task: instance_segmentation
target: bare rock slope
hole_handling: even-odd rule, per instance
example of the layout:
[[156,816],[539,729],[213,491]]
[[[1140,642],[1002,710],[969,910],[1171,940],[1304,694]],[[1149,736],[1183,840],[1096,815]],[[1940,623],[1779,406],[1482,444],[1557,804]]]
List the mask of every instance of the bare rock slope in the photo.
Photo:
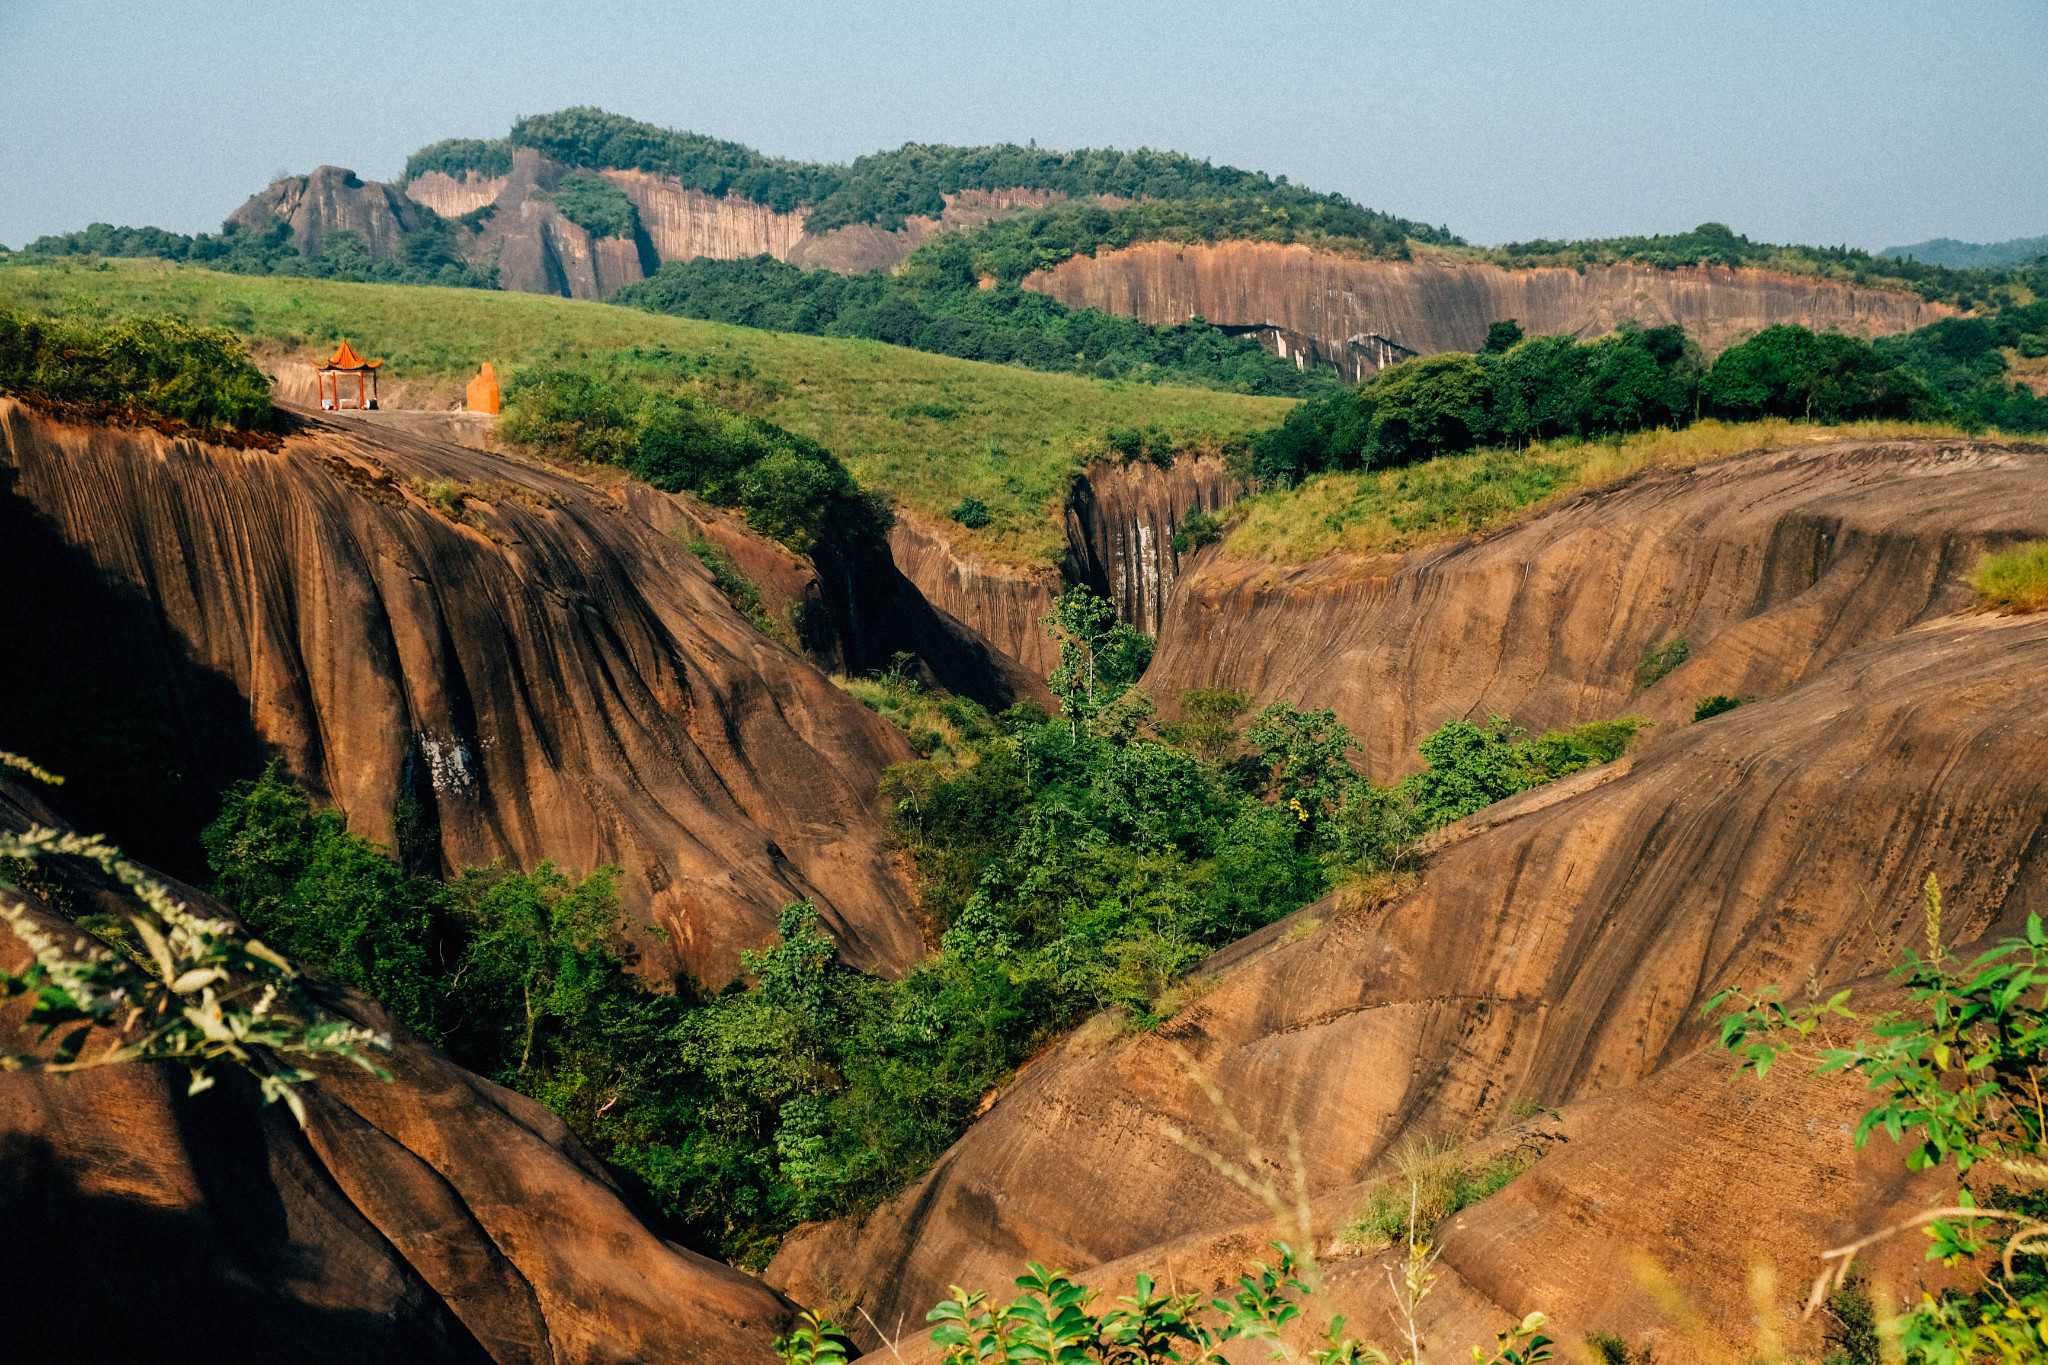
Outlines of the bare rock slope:
[[[877,1322],[914,1321],[953,1284],[1003,1286],[1026,1258],[1082,1268],[1113,1262],[1205,1280],[1270,1233],[1264,1208],[1167,1135],[1168,1124],[1241,1161],[1246,1151],[1189,1073],[1189,1061],[1211,1079],[1267,1158],[1254,1166],[1286,1188],[1292,1133],[1328,1238],[1402,1139],[1434,1133],[1483,1136],[1521,1100],[1563,1107],[1566,1146],[1445,1230],[1446,1267],[1456,1279],[1431,1314],[1453,1348],[1541,1307],[1572,1333],[1656,1328],[1656,1306],[1626,1273],[1630,1255],[1654,1256],[1719,1323],[1749,1318],[1742,1282],[1755,1255],[1777,1262],[1791,1307],[1820,1249],[1875,1226],[1915,1194],[1895,1148],[1856,1154],[1847,1135],[1861,1088],[1760,1088],[1711,1051],[1699,1007],[1724,985],[1864,980],[1890,964],[1883,946],[1918,933],[1918,886],[1931,869],[1947,888],[1949,940],[1959,945],[2014,929],[2048,905],[2048,617],[1961,617],[1927,623],[1848,653],[1781,696],[1680,731],[1566,791],[1540,789],[1475,816],[1427,866],[1419,888],[1389,904],[1350,912],[1319,904],[1227,951],[1212,968],[1216,985],[1155,1033],[1117,1040],[1085,1031],[1037,1061],[925,1179],[856,1230],[836,1225],[798,1234],[771,1269],[769,1281],[813,1302],[859,1295]],[[1383,1334],[1380,1266],[1338,1255],[1328,1304]]]
[[[1667,727],[1685,722],[1704,695],[1769,696],[1822,667],[1844,650],[1958,609],[1970,599],[1961,579],[1985,550],[2048,534],[2048,448],[1957,439],[1825,444],[1670,471],[1649,471],[1490,534],[1382,558],[1330,555],[1298,566],[1206,555],[1179,579],[1146,683],[1164,700],[1198,684],[1243,688],[1257,698],[1333,708],[1361,739],[1365,770],[1386,781],[1416,767],[1415,742],[1449,718],[1505,715],[1534,731],[1633,712]],[[1683,639],[1688,660],[1639,695],[1636,669],[1653,646]]]
[[[612,493],[480,451],[358,424],[320,424],[274,451],[236,450],[148,433],[56,424],[0,399],[0,555],[9,572],[8,628],[25,662],[2,685],[15,704],[0,726],[8,746],[83,774],[129,774],[144,795],[182,771],[207,793],[276,754],[368,837],[398,848],[424,839],[429,856],[453,866],[552,859],[573,872],[616,863],[652,962],[721,983],[736,970],[738,952],[771,934],[779,905],[812,897],[850,960],[876,970],[899,970],[921,953],[921,934],[870,801],[881,769],[910,755],[899,733],[741,618],[659,516],[674,500],[643,490]],[[94,808],[89,782],[64,798],[73,816],[125,832],[164,815],[100,781],[106,801]],[[453,484],[454,511],[428,504],[415,489]],[[92,737],[111,729],[127,736],[115,754],[96,751]],[[407,826],[393,824],[403,799],[417,812]]]
[[[239,1076],[192,1097],[181,1069],[131,1063],[64,1077],[0,1073],[0,1313],[11,1346],[37,1358],[247,1362],[493,1362],[497,1365],[571,1365],[657,1360],[713,1365],[774,1359],[772,1340],[792,1309],[756,1280],[665,1242],[632,1212],[600,1166],[550,1111],[461,1069],[399,1032],[387,1084],[343,1064],[305,1088],[310,1124],[301,1132],[282,1105],[265,1108]],[[0,781],[0,827],[55,823],[46,807]],[[393,1028],[374,1003],[329,990],[332,1008],[380,1030]],[[24,944],[0,927],[0,966],[19,972],[28,960]],[[19,1001],[0,1014],[10,1047],[24,1007]],[[218,904],[188,888],[183,894],[201,913],[225,914]],[[46,929],[64,921],[39,906]]]

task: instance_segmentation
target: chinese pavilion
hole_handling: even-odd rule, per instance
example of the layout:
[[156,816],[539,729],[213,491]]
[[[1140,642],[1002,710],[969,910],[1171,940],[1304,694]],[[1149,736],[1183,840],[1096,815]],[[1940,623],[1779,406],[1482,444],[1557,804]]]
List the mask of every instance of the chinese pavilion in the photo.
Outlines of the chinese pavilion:
[[[382,359],[365,360],[344,339],[334,354],[324,365],[316,366],[321,410],[337,410],[351,405],[359,409],[376,409],[378,405],[376,386],[377,370],[384,363]],[[343,395],[343,378],[352,373],[357,381],[357,394],[352,405]]]

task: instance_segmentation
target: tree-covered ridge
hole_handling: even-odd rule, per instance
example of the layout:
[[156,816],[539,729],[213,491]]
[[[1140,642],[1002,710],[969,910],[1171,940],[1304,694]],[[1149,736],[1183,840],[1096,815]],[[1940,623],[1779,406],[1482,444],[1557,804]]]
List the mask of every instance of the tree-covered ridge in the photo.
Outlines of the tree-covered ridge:
[[482,140],[463,138],[452,138],[435,143],[412,154],[407,161],[399,181],[401,187],[423,175],[438,171],[458,180],[470,172],[489,179],[509,175],[511,168],[511,143],[509,139]]
[[1847,246],[1822,247],[1754,242],[1723,224],[1709,222],[1681,234],[1627,236],[1573,241],[1542,239],[1507,244],[1485,252],[1487,258],[1508,267],[1567,266],[1638,263],[1666,269],[1697,265],[1763,267],[1851,282],[1907,288],[1930,300],[1967,308],[1993,307],[2016,301],[2021,288],[2034,295],[2048,294],[2048,269],[2037,265],[2025,270],[1958,269],[1914,260],[1902,260]]
[[38,238],[24,249],[22,256],[71,257],[158,258],[240,275],[266,275],[496,290],[498,273],[495,261],[471,262],[465,254],[463,237],[478,230],[467,219],[445,220],[419,205],[430,226],[404,235],[401,254],[376,261],[361,235],[345,228],[324,233],[318,252],[307,256],[296,247],[289,222],[275,217],[265,229],[253,230],[230,218],[218,234],[183,235],[154,227],[135,228],[96,223],[81,231]]
[[1960,269],[2016,269],[2039,263],[2048,256],[2048,235],[2028,238],[2017,238],[1995,243],[1972,243],[1944,237],[1906,246],[1888,247],[1876,253],[1882,257],[1896,259],[1912,259],[1929,264]]
[[938,354],[1047,371],[1285,396],[1319,393],[1339,382],[1332,371],[1303,369],[1267,351],[1251,337],[1230,336],[1199,320],[1168,328],[1092,309],[1074,310],[1047,296],[1008,284],[980,289],[973,246],[966,234],[948,234],[914,253],[904,270],[849,276],[825,270],[807,271],[765,255],[735,262],[704,258],[664,264],[655,276],[613,294],[611,301],[659,313],[803,334],[872,339]]
[[909,144],[837,166],[770,157],[738,143],[656,126],[585,106],[518,119],[506,140],[451,139],[424,149],[408,160],[404,181],[427,172],[505,174],[513,146],[531,147],[564,164],[592,170],[640,170],[674,177],[686,186],[720,197],[735,193],[786,214],[808,206],[807,228],[816,233],[861,222],[898,230],[909,216],[935,217],[945,209],[945,196],[968,190],[1036,189],[1075,198],[1110,196],[1127,200],[1229,200],[1259,205],[1269,216],[1282,210],[1309,211],[1330,235],[1456,242],[1447,231],[1362,209],[1344,196],[1313,191],[1262,173],[1217,165],[1173,151],[1100,149],[1060,152],[1012,144],[979,147]]

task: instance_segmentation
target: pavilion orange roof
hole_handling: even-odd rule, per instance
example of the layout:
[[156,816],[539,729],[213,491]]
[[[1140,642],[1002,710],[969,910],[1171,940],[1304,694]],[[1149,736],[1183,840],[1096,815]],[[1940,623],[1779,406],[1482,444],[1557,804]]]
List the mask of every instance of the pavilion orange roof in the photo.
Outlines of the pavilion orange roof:
[[382,364],[382,359],[366,360],[353,350],[347,341],[343,340],[334,355],[323,365],[316,368],[323,370],[354,370],[373,369]]

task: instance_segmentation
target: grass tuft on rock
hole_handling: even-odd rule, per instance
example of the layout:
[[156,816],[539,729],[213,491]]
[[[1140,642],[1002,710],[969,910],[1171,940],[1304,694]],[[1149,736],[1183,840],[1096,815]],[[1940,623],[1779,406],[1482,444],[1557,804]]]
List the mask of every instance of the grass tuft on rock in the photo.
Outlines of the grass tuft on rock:
[[2004,552],[1987,555],[1968,580],[1981,607],[2008,614],[2026,613],[2048,609],[2048,540],[2038,540]]

